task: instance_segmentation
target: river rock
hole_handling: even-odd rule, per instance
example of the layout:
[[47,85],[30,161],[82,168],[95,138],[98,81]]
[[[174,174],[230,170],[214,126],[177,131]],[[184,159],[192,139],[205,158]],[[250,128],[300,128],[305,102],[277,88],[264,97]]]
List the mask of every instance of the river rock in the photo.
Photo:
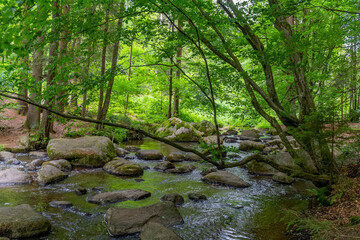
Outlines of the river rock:
[[197,155],[193,153],[186,153],[185,156],[185,160],[188,161],[196,162],[198,161],[202,161],[202,158]]
[[143,240],[182,240],[182,238],[180,237],[173,231],[162,224],[156,222],[150,221],[149,222],[145,224],[141,231],[140,235],[140,239]]
[[43,159],[36,159],[25,165],[25,167],[26,167],[30,170],[37,170],[35,169],[42,166],[42,164],[46,161]]
[[175,165],[173,163],[166,161],[161,161],[163,162],[159,162],[154,168],[154,169],[164,171],[166,170],[175,168]]
[[69,208],[73,206],[74,205],[70,202],[66,201],[59,201],[53,200],[55,201],[51,201],[49,204],[50,206],[60,208]]
[[43,163],[42,166],[47,165],[51,165],[55,167],[56,167],[62,171],[70,171],[72,170],[72,166],[70,162],[64,159],[60,159],[58,160],[54,160],[48,161]]
[[43,158],[47,157],[47,153],[46,152],[38,151],[31,151],[30,153],[29,151],[29,156],[34,157]]
[[191,128],[188,128],[182,127],[178,129],[170,136],[169,136],[165,138],[172,141],[181,142],[199,142],[201,138],[201,135],[195,130]]
[[121,176],[139,176],[143,174],[143,169],[139,164],[131,162],[127,160],[123,159],[118,159],[109,162],[104,165],[103,168],[105,171],[111,174]]
[[248,171],[253,174],[267,176],[271,176],[278,171],[269,165],[265,163],[261,162],[258,162],[254,160],[246,164]]
[[93,195],[93,196],[88,197],[87,201],[91,203],[93,203],[101,205],[119,202],[130,200],[134,201],[146,198],[151,196],[151,193],[143,190],[137,189],[125,189],[127,190],[122,190],[110,192],[105,192]]
[[180,205],[184,204],[184,199],[180,194],[174,193],[169,193],[162,196],[160,200],[163,201],[170,201],[174,203],[176,205]]
[[221,134],[223,135],[238,135],[238,131],[231,129],[230,129],[225,132]]
[[193,165],[191,164],[189,165],[183,165],[183,166],[170,169],[166,170],[170,173],[177,174],[183,174],[191,172],[195,169],[197,168]]
[[186,157],[186,155],[184,153],[180,152],[173,152],[169,154],[168,154],[165,159],[166,161],[173,162],[180,162],[185,161]]
[[129,146],[125,146],[124,150],[130,152],[136,152],[142,149],[139,148],[134,146],[127,145]]
[[79,188],[75,190],[75,193],[78,195],[84,195],[88,193],[86,192],[88,192],[86,188]]
[[117,208],[113,207],[108,209],[105,215],[105,219],[109,233],[113,236],[119,236],[133,234],[140,232],[144,225],[151,219],[152,222],[156,222],[168,226],[178,225],[183,223],[183,220],[179,212],[174,203],[169,201],[165,201],[152,205],[143,207],[135,208]]
[[285,184],[289,184],[293,183],[294,179],[294,178],[291,177],[286,174],[281,172],[278,172],[273,175],[272,180],[276,181],[277,182]]
[[9,161],[7,160],[13,159],[15,158],[15,154],[7,151],[1,151],[0,154],[0,160],[5,161]]
[[47,151],[48,155],[52,160],[61,159],[65,159],[71,161],[75,165],[90,167],[102,167],[106,163],[116,156],[113,144],[109,138],[100,136],[86,136],[82,137],[73,139],[67,139],[63,138],[55,139],[50,140],[47,147]]
[[8,237],[12,239],[15,238],[26,238],[35,237],[39,236],[44,235],[50,232],[51,226],[50,222],[44,217],[40,214],[32,209],[29,204],[23,204],[15,207],[0,207],[0,236]]
[[43,166],[42,167],[38,172],[38,183],[41,185],[45,185],[63,180],[63,179],[67,178],[68,175],[67,175],[59,169],[58,168],[48,164]]
[[5,170],[0,171],[0,184],[12,185],[19,184],[29,184],[32,182],[32,178],[29,174],[14,168],[10,168]]
[[240,140],[238,138],[230,137],[225,137],[224,139],[225,143],[236,143]]
[[286,167],[293,168],[297,168],[300,170],[306,171],[317,175],[318,171],[314,164],[314,163],[310,156],[305,150],[301,149],[297,149],[295,150],[299,157],[299,159],[294,160],[288,152],[280,152],[275,155],[270,155],[269,157],[278,164]]
[[117,155],[117,156],[122,158],[126,156],[125,155],[129,154],[130,152],[126,150],[115,144],[114,143],[114,148]]
[[210,167],[212,168],[207,168],[203,170],[202,170],[200,174],[203,176],[204,176],[212,172],[215,172],[219,170],[215,167]]
[[250,151],[255,150],[262,151],[265,147],[265,145],[261,143],[252,141],[245,140],[245,141],[240,142],[239,146],[239,150],[246,151]]
[[243,130],[241,133],[240,137],[256,139],[259,139],[260,137],[260,135],[257,130],[253,129],[249,129],[251,130]]
[[207,197],[205,195],[197,193],[189,193],[188,196],[189,200],[196,202],[207,200]]
[[156,150],[138,150],[140,151],[136,152],[136,156],[140,159],[145,160],[162,160],[164,156],[163,155],[160,151]]
[[[217,147],[217,136],[215,135],[211,135],[213,136],[210,136],[202,138],[202,142],[203,142],[208,145],[215,145],[213,146]],[[220,139],[220,144],[224,143],[223,142],[223,140],[221,137]]]
[[232,187],[243,188],[248,187],[251,185],[250,184],[246,182],[239,177],[229,172],[225,171],[215,171],[217,172],[213,172],[206,175],[202,178],[203,181],[208,183],[212,183],[224,185]]
[[214,124],[209,121],[205,120],[202,120],[198,126],[199,127],[195,126],[195,127],[197,130],[203,133],[203,136],[210,136],[216,134],[216,129],[214,125]]

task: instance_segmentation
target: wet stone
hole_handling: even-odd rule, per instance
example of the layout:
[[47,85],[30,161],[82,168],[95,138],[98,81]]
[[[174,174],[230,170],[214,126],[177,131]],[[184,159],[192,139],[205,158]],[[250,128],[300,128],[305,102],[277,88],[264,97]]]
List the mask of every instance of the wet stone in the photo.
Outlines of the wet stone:
[[139,148],[134,146],[125,146],[124,149],[125,150],[129,152],[136,152],[142,149]]
[[144,182],[146,180],[142,179],[134,179],[135,182]]
[[87,189],[85,188],[79,188],[75,190],[75,193],[78,195],[82,195],[87,194]]
[[201,171],[201,175],[204,176],[212,172],[216,172],[217,170],[217,168],[215,167],[210,167],[212,168],[207,168]]
[[169,193],[162,196],[160,200],[163,201],[170,201],[174,203],[176,205],[180,205],[184,204],[184,199],[180,194],[174,193]]
[[60,208],[69,208],[73,206],[74,205],[70,202],[66,201],[59,201],[53,200],[55,201],[51,201],[49,204],[50,206]]
[[93,203],[101,205],[112,203],[120,202],[130,200],[134,201],[146,198],[151,196],[151,193],[143,190],[137,189],[125,189],[127,190],[122,190],[110,192],[105,192],[93,195],[93,196],[88,197],[87,201],[91,203]]
[[192,193],[188,194],[189,201],[190,200],[196,202],[207,200],[207,197],[205,195],[197,193]]

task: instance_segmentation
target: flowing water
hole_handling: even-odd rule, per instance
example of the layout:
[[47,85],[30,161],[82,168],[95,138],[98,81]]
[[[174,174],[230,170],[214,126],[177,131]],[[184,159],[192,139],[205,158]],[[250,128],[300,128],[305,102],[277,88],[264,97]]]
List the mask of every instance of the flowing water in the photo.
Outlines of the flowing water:
[[[53,227],[50,234],[40,239],[139,239],[138,235],[116,238],[109,237],[104,220],[104,214],[110,206],[115,206],[133,208],[157,203],[165,193],[178,193],[185,197],[185,204],[178,208],[184,219],[184,224],[173,229],[185,240],[226,240],[249,239],[279,240],[292,238],[285,234],[285,226],[281,219],[283,215],[283,209],[293,208],[302,204],[306,195],[306,189],[313,186],[309,183],[298,179],[293,185],[283,185],[273,182],[270,178],[250,176],[244,168],[234,168],[228,170],[252,184],[250,188],[240,189],[209,185],[202,182],[200,173],[202,169],[211,166],[206,164],[193,163],[197,168],[193,173],[178,175],[156,171],[152,169],[158,161],[145,161],[134,159],[130,161],[135,161],[143,166],[150,166],[149,170],[144,171],[143,181],[138,183],[137,178],[122,178],[108,174],[100,169],[79,169],[73,170],[67,179],[61,182],[43,187],[36,184],[24,186],[0,186],[0,207],[17,205],[27,203],[40,212],[51,221]],[[110,191],[137,188],[151,192],[151,197],[143,200],[122,202],[105,206],[101,206],[87,202],[86,198],[100,188],[104,191]],[[166,145],[146,138],[143,142],[132,142],[142,149],[158,149],[165,155],[172,151],[178,151]],[[74,206],[69,209],[52,208],[49,203],[54,200],[61,200],[70,201]],[[196,203],[188,200],[187,194],[195,192],[206,195],[208,200]],[[74,191],[79,188],[88,188],[88,194],[80,196],[76,195]],[[19,154],[18,159],[22,161],[30,161],[29,156]]]

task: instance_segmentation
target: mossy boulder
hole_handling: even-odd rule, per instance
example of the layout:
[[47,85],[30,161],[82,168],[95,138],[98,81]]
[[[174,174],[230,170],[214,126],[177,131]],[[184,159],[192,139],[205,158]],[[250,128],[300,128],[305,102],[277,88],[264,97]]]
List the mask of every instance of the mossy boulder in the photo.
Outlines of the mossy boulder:
[[41,185],[45,185],[57,182],[62,180],[68,177],[68,175],[63,172],[58,168],[52,165],[48,164],[43,166],[42,167],[38,172],[38,183]]
[[280,172],[278,172],[273,175],[272,180],[273,180],[280,183],[286,184],[290,184],[294,182],[294,178],[290,176],[287,175],[287,174]]
[[239,150],[246,151],[254,151],[252,150],[262,151],[265,147],[265,145],[259,142],[249,141],[250,140],[246,140],[241,142],[240,142],[239,146]]
[[140,240],[182,240],[182,238],[180,237],[173,231],[162,224],[156,222],[150,221],[146,224],[145,224],[141,231],[140,236]]
[[131,200],[134,201],[150,197],[151,193],[150,192],[139,189],[125,189],[127,190],[122,190],[109,192],[105,192],[93,195],[93,196],[88,197],[87,201],[91,203],[93,203],[101,205],[119,202]]
[[205,134],[203,135],[205,136],[210,136],[216,134],[216,129],[213,123],[210,122],[205,120],[202,120],[199,125],[198,124],[197,130]]
[[64,159],[61,159],[57,160],[53,160],[42,163],[42,166],[47,165],[51,165],[55,167],[56,167],[62,171],[70,171],[72,170],[72,166],[70,162]]
[[140,150],[136,152],[136,156],[140,159],[145,160],[162,160],[164,156],[163,155],[160,151],[156,150]]
[[143,169],[139,164],[135,163],[129,161],[124,159],[116,158],[116,160],[111,161],[107,163],[103,166],[103,169],[107,172],[114,175],[123,176],[139,176],[143,174]]
[[12,239],[38,237],[46,234],[50,232],[51,226],[50,222],[44,217],[40,214],[32,209],[29,204],[23,204],[15,207],[0,207],[0,236],[4,237],[8,237]]
[[181,152],[173,152],[169,154],[168,154],[165,159],[166,161],[173,162],[180,162],[185,161],[186,158],[186,154]]
[[163,201],[169,201],[174,203],[174,204],[179,206],[180,205],[184,204],[184,199],[180,194],[174,193],[169,193],[162,196],[160,200]]
[[[205,137],[201,139],[201,142],[203,142],[208,145],[215,145],[213,146],[217,147],[217,137],[216,135],[212,135],[212,136]],[[223,140],[221,137],[220,139],[220,144],[224,143],[223,142]]]
[[156,131],[156,135],[167,139],[172,141],[183,142],[199,142],[202,137],[207,136],[213,135],[216,131],[214,131],[215,127],[211,124],[213,123],[207,121],[203,121],[199,124],[195,123],[189,123],[182,120],[178,118],[170,118],[164,122],[160,128]]
[[258,162],[254,160],[249,162],[246,165],[249,172],[253,174],[267,176],[271,176],[278,171],[269,165],[265,163],[261,162]]
[[73,165],[89,167],[102,167],[106,163],[116,156],[114,146],[110,139],[106,137],[98,136],[86,136],[81,138],[69,139],[64,138],[54,139],[50,140],[47,147],[47,151],[49,158],[53,160],[60,159],[65,159],[70,161]]
[[202,178],[203,181],[207,183],[223,185],[232,187],[241,188],[249,187],[251,185],[250,184],[244,181],[244,180],[237,176],[229,172],[225,171],[215,171],[217,172],[212,172],[206,175]]
[[164,201],[159,203],[148,206],[136,208],[119,208],[113,207],[108,209],[105,215],[105,219],[109,233],[114,237],[128,235],[137,233],[141,231],[144,225],[150,221],[156,222],[162,224],[166,226],[170,226],[182,224],[183,220],[178,210],[173,202],[168,201]]
[[160,162],[153,168],[157,170],[164,171],[166,170],[175,168],[175,165],[172,163],[168,161],[164,161]]

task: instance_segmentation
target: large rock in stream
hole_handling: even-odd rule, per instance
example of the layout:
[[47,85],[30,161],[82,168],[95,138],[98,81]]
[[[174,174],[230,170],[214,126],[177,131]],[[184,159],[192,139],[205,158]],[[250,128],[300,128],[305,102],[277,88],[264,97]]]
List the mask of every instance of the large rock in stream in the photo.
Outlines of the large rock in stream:
[[163,155],[160,151],[156,150],[140,150],[136,152],[136,156],[140,159],[145,160],[162,160],[164,156]]
[[109,233],[113,236],[119,236],[133,234],[137,233],[141,231],[144,225],[150,221],[162,224],[166,226],[170,226],[182,224],[183,220],[178,210],[173,202],[167,201],[148,206],[130,209],[126,208],[109,208],[106,213],[105,218],[107,226]]
[[214,184],[218,184],[232,187],[241,188],[249,187],[251,185],[250,184],[246,182],[239,177],[229,172],[225,171],[215,171],[217,172],[212,172],[204,176],[202,179],[204,182]]
[[203,120],[201,123],[189,123],[182,120],[178,118],[171,118],[166,120],[162,125],[156,132],[157,135],[165,138],[172,141],[183,142],[199,142],[203,136],[204,137],[213,135],[216,133],[215,126],[211,122]]
[[44,217],[40,214],[32,209],[29,204],[24,204],[14,207],[0,207],[0,236],[12,238],[24,238],[35,237],[39,236],[44,235],[50,232],[51,226],[50,222]]
[[[32,178],[29,174],[19,170],[17,169],[12,168],[8,169],[0,171],[0,184],[10,185],[23,184],[29,184],[32,182]],[[1,215],[0,217],[1,219]]]
[[53,183],[58,182],[68,177],[68,175],[63,172],[58,168],[52,165],[48,164],[47,165],[43,165],[42,167],[38,172],[38,183],[41,185],[45,185]]
[[125,159],[117,158],[116,159],[107,163],[103,166],[103,169],[107,172],[114,175],[123,176],[139,176],[143,174],[143,169],[139,164],[131,162]]
[[91,203],[93,203],[101,205],[119,202],[130,200],[134,201],[146,198],[151,196],[151,193],[143,190],[137,189],[125,189],[127,190],[122,190],[110,192],[105,192],[93,195],[93,196],[88,197],[87,201]]
[[140,235],[140,239],[143,240],[182,240],[182,238],[180,237],[173,231],[162,224],[156,222],[150,221],[143,227],[141,232]]
[[53,160],[60,159],[65,159],[71,161],[73,165],[83,166],[88,167],[102,167],[106,163],[116,156],[113,144],[109,138],[100,136],[87,136],[73,139],[67,139],[63,138],[55,139],[50,140],[47,147],[47,151],[49,158]]

